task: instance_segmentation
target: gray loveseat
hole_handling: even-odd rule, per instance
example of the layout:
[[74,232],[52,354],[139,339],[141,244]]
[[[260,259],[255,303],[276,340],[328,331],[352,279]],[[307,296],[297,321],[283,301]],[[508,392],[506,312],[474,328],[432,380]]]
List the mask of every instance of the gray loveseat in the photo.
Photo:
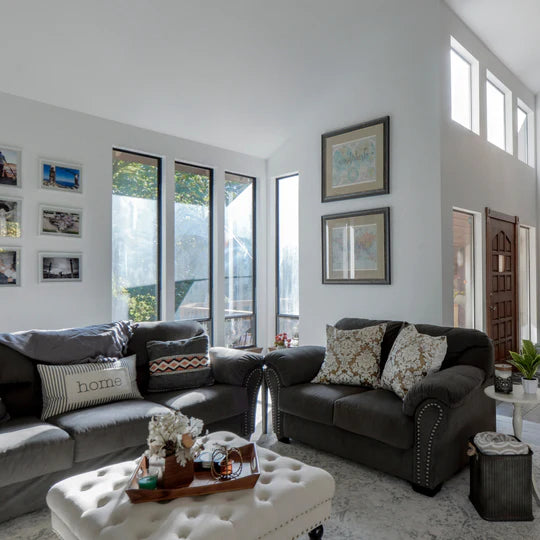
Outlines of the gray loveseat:
[[138,457],[145,450],[149,417],[175,409],[203,420],[208,431],[228,430],[247,438],[254,430],[256,397],[262,378],[262,356],[250,353],[220,348],[211,349],[212,373],[216,384],[193,389],[161,393],[146,393],[148,382],[148,357],[145,344],[151,340],[163,341],[184,339],[204,333],[202,326],[196,322],[138,323],[129,342],[127,354],[137,354],[137,383],[145,399],[120,401],[69,412],[41,421],[41,384],[35,361],[4,345],[0,345],[0,395],[11,417],[8,422],[0,424],[0,522],[39,508],[45,504],[45,495],[52,484],[64,478],[102,466]]
[[[493,347],[489,338],[479,331],[418,324],[417,331],[434,336],[447,335],[448,349],[441,370],[425,378],[411,389],[403,401],[392,392],[384,389],[369,389],[358,386],[311,384],[326,355],[323,347],[309,346],[273,351],[265,357],[266,368],[265,377],[271,392],[274,430],[281,442],[289,442],[291,438],[397,476],[411,482],[414,489],[428,495],[434,495],[445,481],[467,463],[467,438],[479,431],[495,430],[495,402],[484,394],[483,389],[489,382],[493,372]],[[392,346],[402,326],[402,322],[344,318],[335,325],[341,329],[363,328],[384,322],[388,323],[382,344],[381,371],[384,367]]]

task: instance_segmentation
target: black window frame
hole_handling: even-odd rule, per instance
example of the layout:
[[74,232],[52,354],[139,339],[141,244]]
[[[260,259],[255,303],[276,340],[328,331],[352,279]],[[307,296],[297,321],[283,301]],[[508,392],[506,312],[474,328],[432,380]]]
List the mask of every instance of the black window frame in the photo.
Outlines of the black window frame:
[[280,273],[279,269],[280,258],[279,254],[280,246],[280,236],[279,231],[280,221],[279,216],[280,212],[279,203],[279,189],[280,181],[295,177],[300,177],[298,172],[276,177],[275,186],[275,277],[275,304],[275,333],[279,334],[279,323],[280,319],[286,319],[299,321],[299,315],[285,314],[280,313]]
[[[214,301],[213,296],[214,270],[213,266],[214,260],[213,251],[214,253],[214,169],[210,167],[202,165],[175,160],[174,163],[174,193],[176,196],[176,164],[208,171],[209,181],[209,250],[208,265],[209,271],[208,275],[209,309],[209,318],[181,319],[174,320],[188,321],[207,322],[210,336],[212,343],[214,339]],[[174,226],[174,240],[176,243],[176,226]],[[176,297],[176,281],[174,287],[174,300]]]
[[114,152],[118,152],[157,160],[157,213],[157,282],[156,280],[157,294],[156,302],[157,308],[157,322],[163,319],[162,307],[163,305],[162,298],[163,294],[162,285],[162,255],[163,251],[162,247],[163,233],[163,209],[162,205],[163,185],[163,157],[137,151],[130,150],[118,147],[112,147],[114,161]]
[[[257,268],[257,240],[257,229],[256,225],[257,219],[257,177],[228,171],[225,171],[224,182],[224,190],[227,179],[227,175],[231,175],[249,179],[252,180],[253,191],[252,200],[252,239],[253,251],[252,274],[252,288],[253,308],[251,317],[253,321],[253,344],[234,348],[239,349],[247,349],[257,347],[257,276],[256,272]],[[233,315],[231,316],[224,316],[224,322],[231,319],[240,318],[247,318],[246,315]],[[225,327],[224,329],[224,338],[225,336]]]

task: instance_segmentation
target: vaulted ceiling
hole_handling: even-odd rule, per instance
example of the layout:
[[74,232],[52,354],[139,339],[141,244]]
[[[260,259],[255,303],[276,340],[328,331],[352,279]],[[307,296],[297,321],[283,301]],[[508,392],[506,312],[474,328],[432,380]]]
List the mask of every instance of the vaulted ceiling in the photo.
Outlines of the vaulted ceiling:
[[529,89],[535,93],[540,93],[540,0],[445,0],[455,12],[507,67],[516,74]]

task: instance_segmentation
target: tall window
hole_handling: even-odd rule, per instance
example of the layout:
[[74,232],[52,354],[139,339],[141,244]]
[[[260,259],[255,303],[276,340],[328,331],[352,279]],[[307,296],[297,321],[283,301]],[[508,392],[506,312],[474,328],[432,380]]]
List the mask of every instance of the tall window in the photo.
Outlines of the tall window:
[[277,333],[287,332],[288,336],[298,340],[299,304],[299,175],[292,175],[276,179],[276,259],[277,289],[276,327]]
[[153,321],[160,319],[160,250],[161,214],[160,207],[161,185],[161,159],[154,157],[116,149],[113,152],[112,238],[112,283],[113,319],[130,319],[136,321]]
[[255,290],[255,178],[230,173],[226,173],[225,178],[225,255],[224,259],[225,271],[225,346],[238,348],[256,345]]
[[211,337],[212,329],[212,298],[211,294],[212,274],[212,203],[213,181],[212,170],[183,163],[175,163],[175,300],[175,320],[193,319],[201,322]]
[[474,240],[475,236],[474,225],[474,215],[462,211],[454,210],[453,215],[454,270],[453,275],[454,287],[454,327],[475,328],[475,261]]
[[533,124],[534,123],[532,110],[519,99],[517,99],[517,130],[518,158],[523,162],[532,166],[534,166],[534,155]]
[[494,76],[488,70],[486,82],[486,106],[487,128],[487,137],[488,141],[502,149],[512,153],[511,132],[511,113],[512,109],[511,100],[511,92]]
[[450,56],[451,78],[451,118],[455,121],[468,129],[478,133],[478,61],[460,44],[452,36],[451,41]]
[[533,233],[534,229],[522,226],[520,228],[518,265],[519,263],[519,300],[520,322],[521,339],[528,339],[536,341],[535,320],[536,302],[535,304],[536,274],[534,260],[534,249]]

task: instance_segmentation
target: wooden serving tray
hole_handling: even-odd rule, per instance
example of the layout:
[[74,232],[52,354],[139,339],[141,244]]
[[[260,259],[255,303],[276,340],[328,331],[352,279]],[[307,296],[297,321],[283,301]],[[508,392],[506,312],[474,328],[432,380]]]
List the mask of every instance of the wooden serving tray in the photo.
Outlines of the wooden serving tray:
[[[243,466],[240,476],[230,480],[215,480],[209,470],[201,471],[196,470],[194,478],[190,485],[184,487],[169,489],[158,488],[154,490],[139,489],[137,479],[148,474],[148,457],[143,455],[128,484],[126,492],[132,503],[136,504],[144,502],[169,500],[182,497],[202,495],[213,493],[250,489],[254,487],[260,475],[259,465],[256,446],[253,442],[238,448],[242,456]],[[230,460],[235,462],[234,458]]]

